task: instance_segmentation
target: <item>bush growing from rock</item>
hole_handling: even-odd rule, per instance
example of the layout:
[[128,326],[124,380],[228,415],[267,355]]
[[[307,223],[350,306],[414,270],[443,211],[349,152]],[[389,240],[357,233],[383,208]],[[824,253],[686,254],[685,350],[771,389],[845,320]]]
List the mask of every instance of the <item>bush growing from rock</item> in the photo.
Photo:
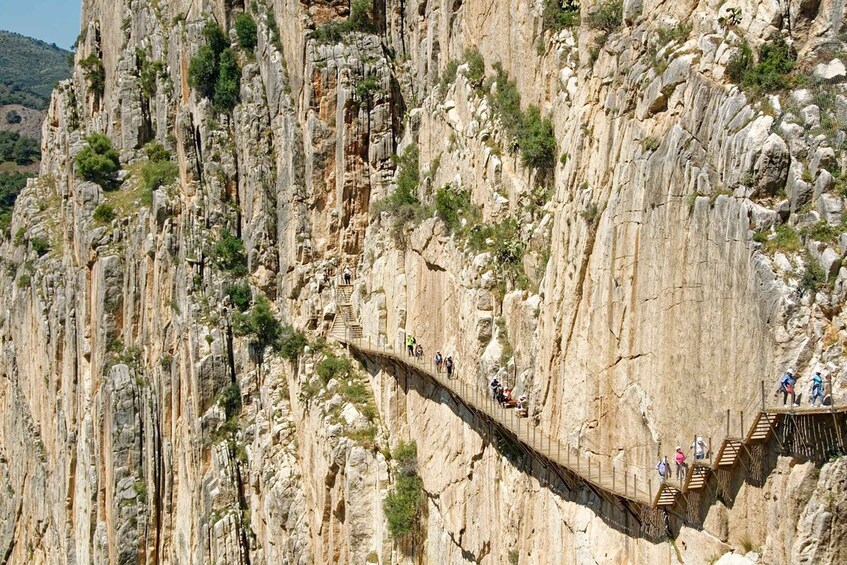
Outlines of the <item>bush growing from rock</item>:
[[111,222],[116,216],[114,208],[108,204],[105,203],[98,205],[93,214],[93,219],[98,222],[102,224],[106,224]]
[[331,353],[327,353],[324,359],[318,364],[316,372],[325,385],[334,378],[343,379],[348,377],[352,369],[349,359],[341,357],[337,357]]
[[746,42],[741,45],[732,56],[726,67],[726,75],[733,82],[754,93],[768,93],[790,88],[794,82],[789,75],[795,66],[796,58],[796,52],[781,36],[764,43],[760,48],[758,55],[758,62],[754,63],[752,50]]
[[608,0],[600,4],[599,9],[593,13],[588,18],[588,23],[590,28],[601,30],[607,34],[617,30],[622,25],[623,17],[623,4],[622,0]]
[[189,83],[202,97],[212,99],[215,108],[222,111],[231,111],[239,101],[239,87],[241,71],[234,53],[229,45],[229,41],[221,28],[213,21],[206,24],[203,34],[206,40],[206,45],[201,46],[197,53],[191,60],[189,67]]
[[241,239],[235,236],[227,229],[223,227],[220,238],[214,245],[211,255],[214,260],[220,268],[236,276],[244,276],[247,272],[247,260],[244,243]]
[[392,458],[396,461],[397,479],[394,488],[385,500],[384,511],[387,521],[390,534],[396,539],[413,533],[418,526],[423,503],[423,483],[417,472],[416,447],[414,443],[404,443],[399,445],[392,454]]
[[232,49],[227,48],[221,53],[219,63],[218,74],[215,85],[213,103],[216,108],[223,111],[230,111],[238,104],[240,97],[240,83],[241,71],[237,61],[236,55]]
[[471,202],[470,193],[466,190],[457,190],[451,185],[446,185],[438,190],[435,196],[435,211],[437,215],[447,226],[450,231],[454,233],[458,232],[462,227],[462,219],[469,221],[477,221],[478,212]]
[[75,157],[75,162],[78,172],[83,179],[96,183],[105,189],[112,189],[115,185],[115,174],[119,170],[120,162],[118,153],[112,146],[112,142],[107,136],[97,133],[93,133],[86,138],[87,146]]
[[251,52],[254,50],[257,44],[257,27],[254,18],[246,13],[240,13],[235,19],[234,26],[238,39],[239,46],[246,51]]
[[270,308],[268,301],[264,297],[258,296],[253,307],[248,314],[233,316],[234,324],[234,329],[238,335],[252,335],[254,344],[263,351],[268,347],[278,351],[280,344],[280,338],[283,332],[282,324],[276,318]]
[[580,24],[580,4],[574,0],[545,0],[542,15],[542,26],[545,31],[550,30],[555,33],[565,28],[575,27]]
[[50,248],[49,242],[46,238],[36,236],[30,239],[30,244],[35,252],[40,256],[41,256],[48,252]]
[[79,62],[89,86],[90,90],[96,94],[100,98],[102,98],[105,90],[105,70],[101,60],[96,54],[90,54]]
[[231,302],[238,310],[242,312],[246,311],[249,307],[252,297],[249,285],[245,283],[239,283],[237,284],[228,285],[225,290],[225,294],[229,297]]

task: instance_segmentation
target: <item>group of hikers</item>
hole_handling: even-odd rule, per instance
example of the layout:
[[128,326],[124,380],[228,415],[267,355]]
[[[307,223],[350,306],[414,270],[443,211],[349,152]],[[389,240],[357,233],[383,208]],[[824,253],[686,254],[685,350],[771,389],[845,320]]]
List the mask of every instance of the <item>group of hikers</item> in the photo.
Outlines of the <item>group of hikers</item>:
[[[448,379],[453,377],[455,364],[453,358],[449,355],[445,358],[438,350],[433,357],[434,364],[437,373],[441,373],[443,369],[446,370]],[[406,346],[408,355],[415,358],[420,362],[423,358],[424,354],[424,350],[422,346],[413,335],[409,334],[406,337]]]
[[[797,378],[793,369],[789,369],[781,378],[775,394],[776,398],[782,393],[783,406],[788,406],[789,397],[791,407],[799,407],[796,390]],[[809,404],[813,407],[823,406],[824,400],[824,380],[820,371],[816,370],[810,380],[810,397]],[[686,456],[681,447],[677,446],[675,450],[676,478],[683,480],[687,471]],[[671,466],[666,455],[656,465],[656,469],[662,482],[666,481],[670,476]],[[701,437],[697,437],[692,447],[696,460],[704,459],[708,451],[708,447]]]
[[[681,446],[676,446],[674,456],[676,467],[676,478],[680,480],[684,480],[688,467],[687,458]],[[705,459],[709,449],[708,446],[702,437],[697,437],[691,447],[694,453],[695,460],[697,461]],[[656,464],[656,469],[659,475],[661,482],[665,482],[670,477],[671,467],[666,455]]]
[[514,408],[519,416],[525,416],[527,413],[527,402],[528,398],[526,394],[521,395],[516,399],[513,398],[511,389],[503,386],[495,376],[490,383],[492,398],[502,406],[506,408]]
[[[796,385],[798,380],[793,369],[789,369],[781,378],[777,389],[775,395],[778,399],[779,393],[782,393],[783,405],[787,407],[789,396],[793,407],[799,407],[800,405],[797,401]],[[824,400],[824,382],[820,371],[815,371],[811,378],[810,387],[810,405],[814,407],[823,406]]]

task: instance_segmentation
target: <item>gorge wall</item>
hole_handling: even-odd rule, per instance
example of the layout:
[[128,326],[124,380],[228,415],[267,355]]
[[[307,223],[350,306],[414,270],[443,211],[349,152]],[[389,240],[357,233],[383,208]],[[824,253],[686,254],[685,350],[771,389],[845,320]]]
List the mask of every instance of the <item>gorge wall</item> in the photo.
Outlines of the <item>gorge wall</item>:
[[[43,131],[42,173],[21,195],[2,247],[0,336],[0,555],[8,563],[707,563],[732,550],[757,552],[765,563],[844,563],[847,466],[842,457],[819,463],[769,454],[766,479],[738,484],[732,500],[714,503],[700,525],[674,517],[670,542],[646,538],[633,518],[589,492],[562,494],[532,464],[497,444],[465,409],[421,379],[366,363],[337,378],[324,378],[323,359],[345,358],[339,347],[322,342],[337,310],[332,278],[346,265],[354,271],[353,305],[366,337],[400,347],[409,332],[426,348],[454,356],[459,378],[483,391],[494,375],[528,397],[531,422],[623,471],[649,474],[656,458],[700,435],[722,439],[726,411],[751,410],[786,368],[825,371],[834,402],[846,401],[847,376],[841,362],[847,332],[844,206],[845,134],[844,3],[838,0],[582,3],[580,26],[552,26],[557,3],[502,0],[368,1],[364,25],[355,28],[349,2],[280,0],[85,0],[75,73],[55,90]],[[231,111],[198,92],[189,71],[206,43],[209,19],[224,29],[239,63],[238,102]],[[398,480],[390,449],[414,440],[425,502],[415,534],[396,541],[386,527],[383,501]],[[798,56],[781,89],[740,87],[727,71],[745,44],[755,53],[782,36]],[[302,355],[279,355],[250,339],[233,287],[246,283],[254,313],[265,296],[274,315],[309,336]],[[555,151],[532,160],[509,124],[508,81],[513,79],[524,118],[536,107],[553,128]],[[120,154],[119,188],[85,181],[75,162],[94,131],[107,135]],[[151,184],[151,141],[170,152],[176,176]],[[241,47],[234,20],[246,11],[258,25],[255,50]],[[244,268],[228,260],[235,238],[243,242]],[[411,185],[406,201],[392,197]]]

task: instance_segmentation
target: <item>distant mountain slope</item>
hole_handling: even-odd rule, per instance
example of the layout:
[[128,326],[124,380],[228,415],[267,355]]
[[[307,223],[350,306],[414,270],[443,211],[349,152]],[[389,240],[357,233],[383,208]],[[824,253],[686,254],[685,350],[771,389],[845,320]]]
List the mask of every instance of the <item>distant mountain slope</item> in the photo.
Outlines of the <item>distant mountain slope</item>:
[[71,70],[68,59],[70,52],[53,45],[12,32],[0,31],[0,98],[0,104],[20,104],[37,109],[44,109],[56,83],[70,76]]

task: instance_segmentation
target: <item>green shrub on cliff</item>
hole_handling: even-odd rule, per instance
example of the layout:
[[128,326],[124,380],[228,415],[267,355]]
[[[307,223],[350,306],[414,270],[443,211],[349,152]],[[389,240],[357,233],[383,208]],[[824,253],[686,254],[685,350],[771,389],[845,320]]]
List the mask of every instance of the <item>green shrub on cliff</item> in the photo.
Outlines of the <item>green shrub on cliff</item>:
[[96,94],[98,98],[102,98],[105,90],[105,70],[101,59],[96,54],[90,54],[79,62],[84,74],[90,90]]
[[752,50],[746,42],[741,44],[729,61],[726,68],[726,74],[729,79],[746,90],[757,94],[774,92],[791,87],[794,83],[790,75],[795,66],[797,55],[793,48],[780,36],[765,43],[759,48],[758,61],[754,63]]
[[417,455],[415,443],[401,442],[391,454],[396,466],[396,481],[394,487],[385,500],[384,511],[387,521],[390,534],[395,538],[400,538],[413,533],[418,527],[422,508],[424,502],[422,481],[417,471]]
[[241,70],[238,64],[236,56],[232,49],[228,48],[221,53],[219,64],[218,74],[215,85],[213,103],[216,108],[223,111],[230,111],[238,104],[240,97],[240,84]]
[[112,189],[116,184],[115,175],[120,167],[119,153],[113,148],[110,138],[98,133],[93,133],[86,138],[87,146],[76,156],[75,161],[77,171],[83,179],[96,183],[105,189]]
[[235,19],[234,26],[238,39],[239,46],[246,51],[253,52],[257,44],[257,26],[253,17],[246,13],[240,13]]
[[462,228],[463,220],[467,223],[478,221],[479,211],[472,203],[470,193],[466,190],[459,190],[448,184],[437,191],[435,197],[435,210],[436,214],[446,225],[449,231],[456,233]]
[[591,28],[601,30],[607,34],[617,30],[622,25],[623,17],[623,4],[622,0],[608,0],[601,3],[598,9],[588,17],[588,23]]
[[206,45],[201,46],[197,53],[191,60],[189,66],[189,83],[202,97],[212,99],[215,108],[221,111],[231,111],[239,101],[239,94],[241,70],[237,62],[237,58],[229,45],[229,41],[221,28],[214,22],[209,21],[206,26],[203,33],[206,40]]
[[492,80],[496,86],[495,92],[489,98],[493,109],[498,113],[502,124],[508,133],[512,136],[513,142],[519,149],[524,165],[546,173],[555,165],[556,143],[551,120],[541,117],[539,109],[535,106],[530,106],[525,112],[521,110],[521,97],[514,80],[510,80],[499,62],[494,65],[496,75]]
[[542,15],[542,25],[544,30],[550,30],[555,33],[565,28],[575,27],[580,24],[580,6],[578,2],[574,0],[545,0]]
[[245,248],[243,241],[224,227],[221,231],[220,239],[216,242],[212,250],[211,257],[218,266],[224,270],[235,276],[242,276],[247,274],[247,260]]

